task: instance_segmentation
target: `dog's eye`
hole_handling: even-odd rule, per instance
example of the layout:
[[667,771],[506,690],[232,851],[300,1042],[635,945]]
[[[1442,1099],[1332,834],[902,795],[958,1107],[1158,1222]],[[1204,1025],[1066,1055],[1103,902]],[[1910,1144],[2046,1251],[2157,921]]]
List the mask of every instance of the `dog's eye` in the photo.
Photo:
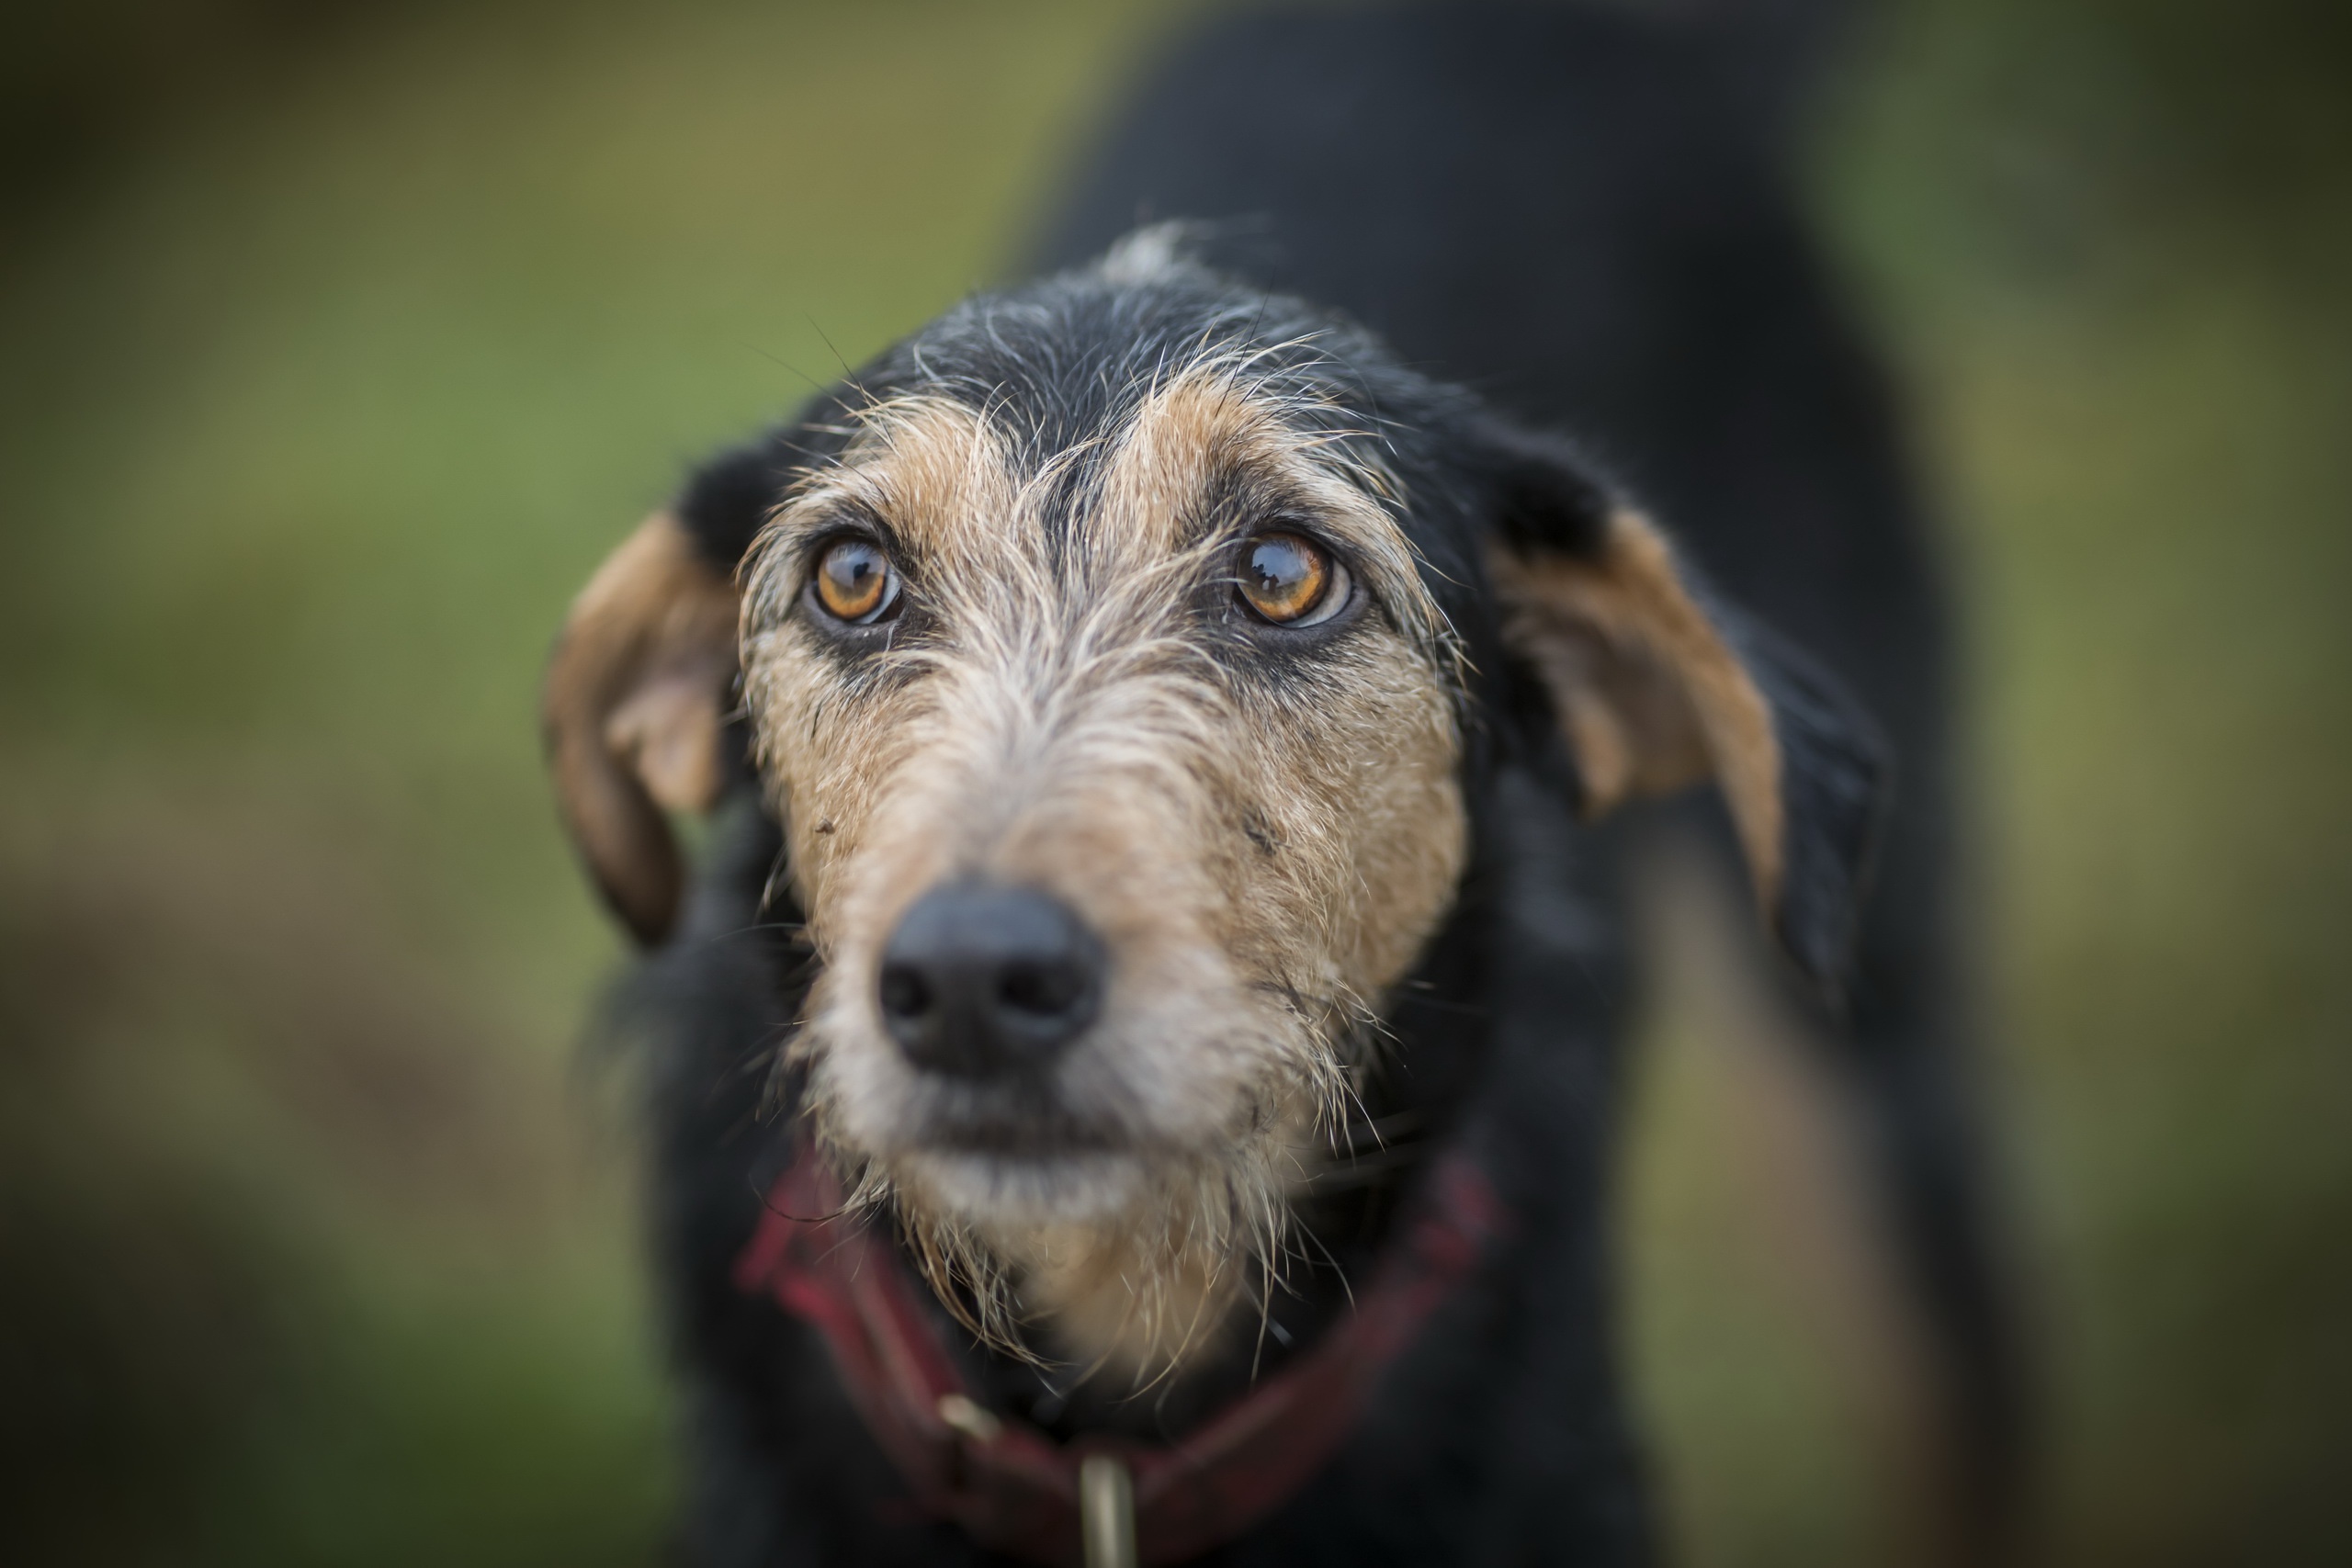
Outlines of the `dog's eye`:
[[813,580],[813,596],[828,615],[853,625],[871,625],[888,617],[896,608],[900,595],[900,579],[887,556],[878,546],[864,538],[843,537],[828,546],[819,558]]
[[1246,604],[1265,621],[1289,627],[1310,626],[1328,619],[1347,604],[1349,581],[1345,568],[1318,545],[1298,535],[1280,532],[1259,535],[1242,543],[1237,566],[1238,593]]

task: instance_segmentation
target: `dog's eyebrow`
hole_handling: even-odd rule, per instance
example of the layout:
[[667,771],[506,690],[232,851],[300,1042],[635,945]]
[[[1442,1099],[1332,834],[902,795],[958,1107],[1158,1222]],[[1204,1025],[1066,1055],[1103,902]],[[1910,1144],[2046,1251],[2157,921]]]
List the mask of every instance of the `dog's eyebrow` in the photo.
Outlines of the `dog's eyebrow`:
[[1022,488],[1012,469],[1008,445],[983,412],[954,398],[914,391],[868,403],[852,414],[858,431],[838,462],[806,472],[789,491],[746,557],[741,580],[756,600],[790,590],[785,578],[799,547],[816,535],[852,521],[868,525],[910,561],[934,560],[944,571],[978,570],[1021,543],[1007,535],[1006,525],[1019,512]]
[[1393,512],[1399,491],[1330,405],[1212,362],[1176,374],[1144,399],[1104,457],[1088,518],[1074,544],[1111,570],[1136,567],[1216,541],[1217,534],[1250,525],[1227,504],[1238,490],[1258,489],[1270,519],[1286,513],[1312,525],[1349,552],[1407,636],[1432,644],[1446,637],[1444,620],[1421,579],[1415,549]]

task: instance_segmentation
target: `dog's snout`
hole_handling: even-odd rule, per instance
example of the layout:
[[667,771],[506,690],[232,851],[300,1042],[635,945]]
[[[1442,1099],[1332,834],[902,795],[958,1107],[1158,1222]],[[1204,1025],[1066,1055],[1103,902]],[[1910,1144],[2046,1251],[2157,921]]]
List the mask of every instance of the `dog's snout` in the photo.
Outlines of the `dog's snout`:
[[879,973],[879,1002],[886,1027],[914,1064],[928,1070],[977,1078],[1047,1064],[1092,1021],[1099,1008],[1106,959],[1101,941],[1066,904],[1035,888],[967,882],[933,889],[908,909],[888,944]]

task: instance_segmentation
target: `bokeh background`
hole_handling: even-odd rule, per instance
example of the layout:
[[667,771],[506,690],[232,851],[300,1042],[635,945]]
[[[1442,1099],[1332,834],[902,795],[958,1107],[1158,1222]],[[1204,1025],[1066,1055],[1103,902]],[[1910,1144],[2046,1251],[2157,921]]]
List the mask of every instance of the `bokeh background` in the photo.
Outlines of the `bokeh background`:
[[[620,956],[560,843],[537,763],[535,678],[568,594],[688,463],[1001,270],[1086,127],[1179,9],[1053,0],[816,5],[96,0],[8,11],[0,62],[0,1556],[16,1564],[624,1564],[656,1561],[675,1476],[635,1235],[626,1083],[579,1052],[591,1000]],[[2352,12],[2330,0],[1883,0],[1821,107],[1811,187],[1851,284],[1903,370],[1966,602],[1977,852],[1970,859],[2007,1169],[2043,1348],[2045,1555],[2081,1564],[2352,1562]],[[1668,1018],[1645,1056],[1630,1149],[1627,1301],[1635,1381],[1679,1555],[1702,1565],[1893,1561],[1883,1409],[1823,1259],[1770,1200],[1791,1144],[1755,1068]]]

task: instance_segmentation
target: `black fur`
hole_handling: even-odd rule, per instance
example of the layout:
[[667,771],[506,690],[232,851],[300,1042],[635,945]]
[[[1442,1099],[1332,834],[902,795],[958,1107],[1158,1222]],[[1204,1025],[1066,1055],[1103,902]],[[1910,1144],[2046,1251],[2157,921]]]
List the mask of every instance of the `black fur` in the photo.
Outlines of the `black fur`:
[[[2009,1426],[2006,1346],[1956,1089],[1944,938],[1940,615],[1883,393],[1804,242],[1752,100],[1700,52],[1614,15],[1455,5],[1223,21],[1159,71],[1051,226],[1047,266],[1077,265],[1143,218],[1210,219],[1207,249],[1223,270],[1115,287],[1075,272],[963,306],[852,378],[866,393],[913,385],[1007,412],[1047,451],[1113,422],[1160,357],[1210,337],[1279,345],[1274,373],[1317,385],[1404,480],[1428,586],[1470,648],[1464,784],[1475,821],[1472,865],[1453,914],[1390,1007],[1394,1065],[1369,1088],[1367,1111],[1474,1153],[1510,1210],[1512,1231],[1398,1361],[1337,1459],[1257,1532],[1211,1555],[1216,1563],[1641,1562],[1650,1551],[1639,1472],[1614,1383],[1606,1205],[1620,1035],[1634,977],[1620,919],[1614,838],[1576,825],[1570,769],[1540,693],[1498,645],[1480,541],[1506,528],[1554,548],[1590,549],[1611,491],[1572,450],[1527,428],[1576,429],[1663,515],[1736,603],[1731,635],[1777,707],[1796,829],[1781,929],[1805,968],[1838,969],[1866,851],[1871,749],[1839,680],[1878,714],[1912,788],[1891,827],[1881,899],[1860,923],[1849,1010],[1830,1030],[1879,1122],[1879,1149],[1921,1295],[1938,1315],[1989,1490]],[[808,979],[775,873],[782,844],[744,773],[671,946],[649,958],[625,1001],[656,1063],[657,1247],[695,1427],[687,1552],[707,1564],[987,1562],[954,1529],[922,1518],[852,1411],[815,1334],[729,1279],[792,1135],[789,1112],[762,1114],[768,1069]],[[973,1353],[967,1370],[989,1402],[1053,1431],[1169,1437],[1247,1388],[1247,1353],[1197,1369],[1147,1401],[1061,1386],[1012,1359]],[[718,459],[689,485],[681,513],[712,560],[732,565],[793,470],[839,454],[844,389],[769,439]],[[1268,1368],[1332,1320],[1412,1193],[1413,1162],[1306,1206],[1300,1218],[1328,1251],[1277,1303]],[[1807,645],[1835,676],[1789,650],[1767,624]]]

